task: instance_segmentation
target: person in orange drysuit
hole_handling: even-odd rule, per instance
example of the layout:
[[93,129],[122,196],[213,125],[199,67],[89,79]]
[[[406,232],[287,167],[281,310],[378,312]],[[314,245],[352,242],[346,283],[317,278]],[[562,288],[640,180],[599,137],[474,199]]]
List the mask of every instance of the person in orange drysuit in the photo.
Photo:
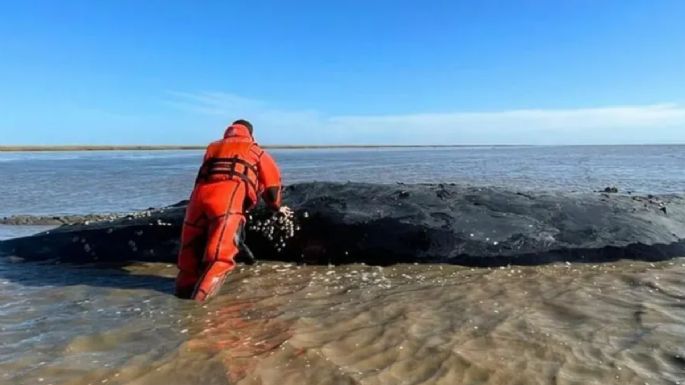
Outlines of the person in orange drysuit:
[[228,274],[232,271],[236,264],[234,259],[242,242],[245,223],[245,212],[257,205],[259,195],[272,210],[288,213],[290,209],[281,206],[281,192],[282,188],[280,172],[273,158],[254,141],[252,134],[252,124],[245,120],[238,120],[226,129],[223,139],[210,144],[205,153],[187,209],[183,225],[178,263],[179,272],[176,281],[176,295],[182,298],[191,298],[202,302],[218,292]]

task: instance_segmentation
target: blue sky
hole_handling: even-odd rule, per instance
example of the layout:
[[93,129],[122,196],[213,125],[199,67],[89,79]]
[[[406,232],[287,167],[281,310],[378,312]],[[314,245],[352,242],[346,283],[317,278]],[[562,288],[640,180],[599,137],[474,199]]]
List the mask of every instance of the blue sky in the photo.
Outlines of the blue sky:
[[685,143],[685,1],[568,0],[550,1],[389,1],[353,0],[349,1],[29,1],[0,3],[0,144],[203,144],[219,136],[227,122],[242,116],[254,121],[259,142],[271,144],[381,143],[396,144],[536,144]]

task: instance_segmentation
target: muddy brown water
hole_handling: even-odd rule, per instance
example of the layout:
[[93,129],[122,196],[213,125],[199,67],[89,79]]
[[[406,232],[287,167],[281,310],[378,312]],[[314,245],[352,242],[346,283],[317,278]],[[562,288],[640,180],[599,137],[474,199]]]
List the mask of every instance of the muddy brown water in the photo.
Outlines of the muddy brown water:
[[219,297],[204,306],[171,297],[175,268],[161,264],[139,265],[122,270],[0,261],[0,384],[280,384],[685,384],[685,258],[657,263],[623,261],[609,264],[559,264],[542,266],[477,269],[446,265],[346,266],[302,266],[274,263],[239,267],[227,282]]

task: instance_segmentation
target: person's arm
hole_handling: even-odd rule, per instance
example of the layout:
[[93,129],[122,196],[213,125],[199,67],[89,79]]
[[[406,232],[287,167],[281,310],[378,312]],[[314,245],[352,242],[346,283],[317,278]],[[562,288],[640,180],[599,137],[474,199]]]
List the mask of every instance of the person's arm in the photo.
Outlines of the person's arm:
[[265,201],[266,205],[275,211],[280,209],[282,203],[281,199],[282,188],[281,175],[278,167],[275,161],[267,152],[263,152],[258,163],[259,179],[259,184],[262,190],[262,198]]

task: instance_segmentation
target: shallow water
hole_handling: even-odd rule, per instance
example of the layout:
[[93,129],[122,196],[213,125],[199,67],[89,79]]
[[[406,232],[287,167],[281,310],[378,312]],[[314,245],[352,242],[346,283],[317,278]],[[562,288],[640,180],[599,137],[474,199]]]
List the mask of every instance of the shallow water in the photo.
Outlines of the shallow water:
[[[285,184],[313,180],[393,183],[398,182],[412,183],[429,182],[503,186],[514,189],[591,191],[617,185],[621,190],[653,194],[685,191],[685,146],[605,146],[543,147],[473,147],[438,149],[353,149],[331,150],[278,150],[272,151],[282,169]],[[0,153],[0,216],[16,214],[81,214],[125,211],[166,205],[188,198],[202,155],[200,151],[113,151],[109,152],[24,153]]]
[[0,241],[8,239],[20,237],[27,236],[34,234],[54,228],[54,226],[33,226],[35,225],[28,226],[24,226],[4,225],[0,224]]
[[475,269],[444,265],[400,265],[384,268],[361,265],[331,267],[286,265],[273,263],[239,267],[216,299],[203,306],[171,297],[173,268],[163,265],[140,265],[121,271],[0,261],[0,383],[25,384],[340,384],[685,384],[685,258],[659,263],[626,262],[598,265],[569,264],[495,269]]

